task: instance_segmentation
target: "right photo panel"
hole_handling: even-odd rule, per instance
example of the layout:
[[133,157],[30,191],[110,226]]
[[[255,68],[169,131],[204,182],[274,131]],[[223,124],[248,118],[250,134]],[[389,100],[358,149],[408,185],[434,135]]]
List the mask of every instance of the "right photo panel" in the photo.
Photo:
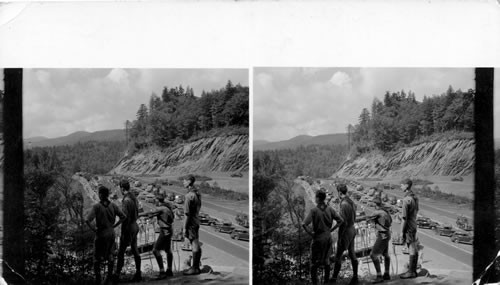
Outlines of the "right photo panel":
[[253,284],[471,284],[473,271],[475,138],[474,103],[476,92],[474,68],[339,68],[264,67],[253,70]]

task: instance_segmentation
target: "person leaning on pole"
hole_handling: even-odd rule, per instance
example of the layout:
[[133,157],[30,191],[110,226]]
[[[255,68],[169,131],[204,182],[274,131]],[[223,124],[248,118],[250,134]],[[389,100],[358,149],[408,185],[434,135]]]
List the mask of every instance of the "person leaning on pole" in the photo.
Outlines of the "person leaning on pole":
[[[126,218],[125,214],[120,209],[117,205],[109,201],[109,189],[101,185],[98,188],[100,202],[93,205],[86,219],[86,223],[92,231],[96,232],[94,254],[94,269],[96,281],[96,284],[100,284],[101,280],[100,268],[102,259],[108,260],[108,269],[106,283],[112,280],[114,260],[112,251],[115,243],[115,234],[114,229],[122,223]],[[94,227],[91,222],[95,219],[96,221],[96,227]],[[119,217],[119,221],[115,222],[117,217]]]
[[189,240],[192,250],[192,254],[193,258],[192,265],[189,269],[183,272],[184,275],[195,275],[200,274],[200,262],[202,253],[199,240],[199,231],[200,225],[199,214],[201,207],[201,196],[197,189],[194,187],[195,179],[194,175],[189,175],[183,179],[183,184],[186,188],[188,192],[186,195],[184,213],[185,211],[184,233],[184,237]]
[[[330,262],[329,258],[331,254],[333,241],[331,235],[332,232],[343,222],[341,217],[336,213],[334,209],[325,203],[326,193],[320,190],[316,192],[316,207],[312,208],[305,219],[302,225],[304,229],[313,239],[311,243],[311,264],[310,271],[312,283],[316,285],[318,281],[317,272],[319,267],[324,265],[324,283],[329,282],[330,266]],[[312,223],[313,228],[312,232],[308,226]],[[334,219],[337,223],[333,226]]]
[[[173,223],[174,221],[173,206],[170,202],[165,202],[165,196],[161,193],[156,194],[157,204],[156,208],[147,213],[141,213],[140,216],[146,216],[149,218],[156,217],[159,228],[159,235],[154,245],[153,252],[158,264],[160,271],[158,276],[156,279],[158,280],[173,276],[172,268],[173,256],[171,247],[171,243],[173,232]],[[167,270],[165,271],[161,252],[162,250],[166,252],[167,258]]]
[[339,229],[337,246],[337,250],[335,256],[335,264],[333,276],[333,281],[336,281],[341,268],[342,258],[343,254],[346,249],[348,250],[348,256],[350,257],[353,270],[353,276],[349,284],[358,284],[358,263],[354,247],[354,242],[356,234],[355,224],[356,216],[356,207],[354,203],[347,195],[347,186],[344,184],[339,184],[337,187],[340,199],[340,209],[339,213],[343,221],[343,222],[339,224]]
[[[377,237],[372,249],[370,256],[373,262],[377,274],[376,278],[372,283],[374,284],[383,282],[386,280],[390,280],[390,272],[389,274],[390,267],[389,244],[391,240],[391,232],[392,218],[390,214],[382,207],[382,200],[377,196],[372,200],[375,204],[375,212],[371,216],[366,219],[374,221],[377,232]],[[384,257],[384,274],[383,277],[381,273],[380,260],[380,256]]]
[[403,243],[407,244],[409,251],[409,266],[408,271],[400,276],[401,279],[416,278],[417,276],[418,248],[417,237],[416,238],[417,229],[417,225],[416,221],[417,215],[419,208],[419,204],[418,197],[413,193],[411,189],[412,185],[412,181],[409,179],[404,179],[401,185],[401,190],[405,192],[405,196],[403,200],[402,213],[403,222],[402,223],[402,231]]
[[138,202],[135,196],[130,189],[130,185],[128,180],[122,179],[119,184],[123,197],[122,204],[122,209],[127,217],[126,220],[122,223],[117,265],[117,266],[113,280],[118,281],[124,264],[124,255],[127,247],[130,246],[133,254],[136,268],[135,274],[131,281],[134,282],[138,282],[142,280],[141,271],[141,259],[137,245],[137,236],[139,231],[139,227],[137,223],[138,215]]

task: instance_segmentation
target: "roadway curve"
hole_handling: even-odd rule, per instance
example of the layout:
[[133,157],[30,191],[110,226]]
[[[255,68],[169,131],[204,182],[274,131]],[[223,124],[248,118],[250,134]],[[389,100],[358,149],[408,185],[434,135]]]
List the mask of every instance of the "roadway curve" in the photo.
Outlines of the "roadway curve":
[[[457,261],[467,266],[472,267],[472,246],[470,250],[460,247],[463,245],[457,245],[452,243],[448,237],[443,237],[435,235],[432,230],[422,229],[419,228],[417,231],[417,235],[422,245],[426,246],[444,254]],[[393,235],[397,234],[401,232],[401,225],[393,222],[392,229]],[[364,205],[366,214],[369,215],[374,211],[365,205]],[[356,204],[360,205],[359,203]]]
[[[202,225],[200,229],[200,240],[204,243],[206,243],[248,263],[249,261],[249,242],[233,240],[231,239],[229,234],[215,232],[211,227]],[[215,204],[213,199],[203,199],[202,206],[207,208],[225,213],[235,216],[238,212],[228,208]],[[184,189],[174,186],[161,186],[171,192],[184,195],[187,193]],[[149,203],[143,202],[144,211],[148,211],[155,207]],[[139,178],[144,184],[149,182]],[[177,222],[184,222],[175,220]]]

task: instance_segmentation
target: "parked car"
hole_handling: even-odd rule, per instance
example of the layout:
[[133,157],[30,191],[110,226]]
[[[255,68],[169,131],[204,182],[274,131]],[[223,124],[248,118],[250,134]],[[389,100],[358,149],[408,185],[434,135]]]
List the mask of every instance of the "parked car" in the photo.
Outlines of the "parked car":
[[200,211],[199,216],[200,224],[203,225],[209,225],[210,223],[210,216],[208,214],[201,212]]
[[230,233],[235,229],[231,222],[229,221],[224,221],[220,227],[218,227],[218,231],[224,233]]
[[473,244],[473,237],[471,234],[463,232],[455,232],[450,238],[451,241],[455,243],[462,243],[469,244]]
[[148,203],[154,203],[156,201],[155,197],[156,196],[152,194],[148,194],[146,197],[145,201]]
[[229,176],[234,177],[243,177],[243,174],[240,172],[236,172],[234,173],[233,173]]
[[232,239],[242,240],[249,241],[249,234],[248,230],[244,229],[236,229],[232,231],[230,235]]
[[442,225],[437,225],[434,230],[436,234],[440,235],[441,236],[448,236],[448,237],[452,236],[455,231],[454,231],[452,227],[447,225],[441,226]]
[[432,224],[430,219],[426,217],[417,217],[416,221],[417,223],[418,228],[425,228],[430,229],[432,228]]
[[213,227],[217,232],[218,230],[218,228],[223,225],[223,221],[215,217],[211,217],[209,223],[209,225]]
[[352,198],[358,201],[361,199],[362,195],[357,192],[353,192],[351,196]]

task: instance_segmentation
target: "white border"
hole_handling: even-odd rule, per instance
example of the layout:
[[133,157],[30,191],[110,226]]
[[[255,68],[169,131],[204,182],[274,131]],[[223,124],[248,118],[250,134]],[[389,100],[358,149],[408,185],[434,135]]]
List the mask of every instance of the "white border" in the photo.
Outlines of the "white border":
[[196,2],[116,2],[66,3],[62,2],[38,3],[4,3],[0,5],[0,66],[5,67],[120,67],[143,68],[163,67],[205,68],[258,66],[371,67],[457,67],[500,66],[500,3],[493,1],[412,1],[395,2],[378,0],[373,2],[349,1],[217,2],[210,1]]

